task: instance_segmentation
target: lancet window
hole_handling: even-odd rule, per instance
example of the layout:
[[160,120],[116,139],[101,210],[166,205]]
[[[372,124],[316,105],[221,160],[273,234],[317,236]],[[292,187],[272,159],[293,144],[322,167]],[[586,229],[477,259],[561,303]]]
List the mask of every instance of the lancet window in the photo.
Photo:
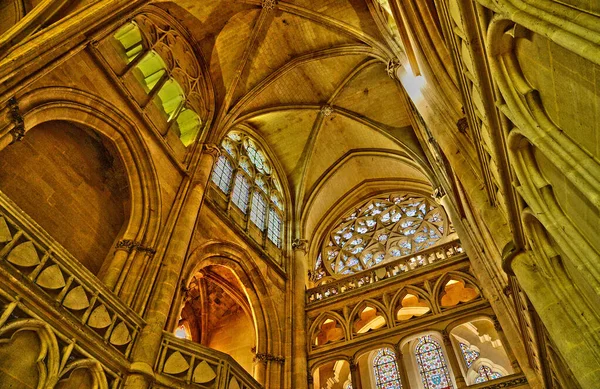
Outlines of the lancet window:
[[449,370],[446,363],[440,343],[432,335],[425,335],[418,339],[415,349],[415,355],[423,385],[425,389],[442,389],[453,388]]
[[419,252],[433,246],[449,234],[450,226],[443,210],[431,199],[420,195],[405,193],[394,193],[394,194],[373,198],[345,216],[329,233],[323,243],[321,254],[327,272],[334,276],[342,276],[355,273],[394,259]]
[[394,351],[389,348],[382,348],[377,353],[373,359],[373,369],[376,385],[376,389],[398,389],[402,388],[396,357]]
[[212,182],[218,187],[219,191],[228,196],[232,205],[246,218],[252,226],[260,231],[269,242],[278,248],[282,248],[284,228],[284,215],[283,196],[280,183],[269,159],[256,140],[242,131],[230,131],[221,143],[222,153],[215,165],[212,176]]

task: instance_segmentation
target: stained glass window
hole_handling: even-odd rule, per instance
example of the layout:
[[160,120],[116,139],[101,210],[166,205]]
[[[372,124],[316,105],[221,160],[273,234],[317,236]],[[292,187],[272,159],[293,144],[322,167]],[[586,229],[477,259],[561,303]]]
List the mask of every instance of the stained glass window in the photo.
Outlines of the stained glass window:
[[256,190],[253,194],[251,208],[250,218],[253,223],[262,231],[264,231],[265,226],[266,206],[266,202],[263,196]]
[[236,176],[232,196],[232,200],[235,205],[244,213],[246,213],[248,205],[249,193],[249,185],[248,181],[246,177],[242,172],[238,172]]
[[218,159],[212,174],[212,180],[223,192],[227,194],[229,192],[231,180],[233,172],[233,167],[231,163],[228,158],[224,156],[220,156]]
[[473,349],[464,343],[460,342],[459,344],[463,358],[466,364],[467,368],[470,368],[473,363],[479,358],[480,354],[477,350]]
[[[279,180],[266,153],[255,140],[243,131],[234,130],[229,132],[221,143],[222,154],[217,160],[212,177],[212,182],[226,195],[231,196],[231,202],[245,214],[249,216],[250,221],[262,231],[267,229],[267,233],[262,239],[272,241],[278,248],[282,247],[282,237],[284,233],[284,198]],[[246,229],[250,226],[242,220],[234,219]],[[258,243],[264,244],[266,242],[262,241]]]
[[445,361],[442,349],[438,341],[430,335],[426,335],[419,338],[416,345],[415,354],[423,384],[425,389],[445,389],[453,387],[448,368]]
[[482,365],[478,370],[479,376],[475,379],[474,383],[476,384],[485,382],[497,379],[502,377],[502,374],[498,372],[494,371],[489,367],[484,365]]
[[269,217],[268,236],[269,240],[274,243],[277,247],[281,247],[281,239],[282,221],[277,211],[272,207],[269,210]]
[[401,381],[399,374],[397,362],[395,354],[393,350],[389,348],[383,348],[378,351],[373,360],[373,368],[377,389],[398,389],[402,388]]
[[344,389],[353,389],[352,383],[350,382],[346,382],[345,387],[344,385]]
[[448,234],[450,230],[444,211],[429,198],[410,193],[394,193],[394,194],[373,198],[348,214],[329,232],[328,239],[324,240],[321,252],[327,269],[334,277],[357,272],[396,258],[413,254],[431,247]]

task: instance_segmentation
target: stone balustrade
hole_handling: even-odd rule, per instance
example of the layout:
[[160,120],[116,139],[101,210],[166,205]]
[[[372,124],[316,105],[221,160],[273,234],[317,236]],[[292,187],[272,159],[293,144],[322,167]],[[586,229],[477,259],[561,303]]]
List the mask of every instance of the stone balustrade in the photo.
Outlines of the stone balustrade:
[[124,304],[92,274],[88,271],[70,254],[53,240],[46,232],[4,195],[0,192],[0,267],[4,273],[15,278],[20,286],[39,298],[43,299],[45,304],[52,306],[76,321],[90,329],[103,341],[125,357],[129,356],[136,338],[145,323],[139,315]]
[[[37,381],[40,387],[62,380],[68,380],[75,370],[82,369],[88,371],[96,388],[122,388],[130,365],[129,357],[136,340],[146,321],[126,305],[0,191],[0,343],[7,342],[19,332],[28,331],[36,333],[40,341],[38,362],[48,373]],[[219,389],[261,389],[260,384],[228,355],[187,340],[182,340],[165,331],[155,370],[155,378],[160,387],[177,388],[190,384],[197,387]],[[10,362],[35,351],[37,347],[6,354]]]
[[371,287],[382,282],[403,276],[415,270],[465,253],[462,248],[458,239],[444,244],[439,245],[412,255],[401,257],[396,260],[379,265],[358,273],[306,290],[306,301],[308,306],[323,301],[360,289]]
[[258,389],[263,388],[256,380],[228,355],[193,342],[180,339],[169,333],[164,332],[161,351],[155,367],[155,371],[172,378],[191,384],[197,384],[203,387],[218,389]]

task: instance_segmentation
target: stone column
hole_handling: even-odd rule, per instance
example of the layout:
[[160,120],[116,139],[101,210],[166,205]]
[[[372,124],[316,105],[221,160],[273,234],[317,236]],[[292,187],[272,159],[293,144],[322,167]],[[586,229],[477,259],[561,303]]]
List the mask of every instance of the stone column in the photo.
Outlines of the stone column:
[[402,352],[398,343],[394,347],[396,358],[399,376],[400,376],[401,384],[403,389],[411,389],[410,382],[404,361]]
[[293,261],[293,267],[294,271],[293,278],[292,298],[291,300],[293,305],[292,310],[293,315],[292,322],[293,359],[292,366],[292,376],[293,388],[303,388],[307,386],[308,377],[307,368],[307,353],[305,296],[308,264],[307,261],[307,241],[303,239],[294,239],[292,246],[294,252]]
[[362,384],[361,380],[360,373],[357,362],[353,359],[349,361],[350,370],[352,383],[352,388],[355,389],[362,389]]
[[520,374],[521,370],[519,365],[513,353],[499,321],[495,315],[493,319],[494,328],[503,346],[509,360],[514,371],[514,374]]
[[554,283],[558,282],[557,278],[550,279],[536,262],[536,258],[532,253],[525,251],[515,255],[510,265],[522,289],[530,300],[554,343],[555,347],[568,366],[582,389],[597,389],[600,378],[600,362],[596,351],[589,341],[591,335],[588,329],[580,327],[573,321],[566,317],[564,307],[565,302],[553,292]]
[[446,351],[446,355],[452,369],[456,384],[457,389],[466,388],[467,386],[464,378],[461,371],[460,362],[457,358],[448,332],[443,331],[442,335]]
[[214,162],[219,152],[218,147],[205,145],[198,163],[197,168],[191,178],[186,198],[172,234],[168,247],[162,262],[162,268],[156,281],[157,289],[148,305],[149,308],[145,317],[147,324],[142,330],[133,351],[131,368],[132,374],[127,377],[124,388],[129,389],[148,389],[153,379],[153,366],[160,349],[163,331],[167,321],[173,299],[179,287],[179,278],[184,265],[188,248],[195,226],[198,214],[201,207]]

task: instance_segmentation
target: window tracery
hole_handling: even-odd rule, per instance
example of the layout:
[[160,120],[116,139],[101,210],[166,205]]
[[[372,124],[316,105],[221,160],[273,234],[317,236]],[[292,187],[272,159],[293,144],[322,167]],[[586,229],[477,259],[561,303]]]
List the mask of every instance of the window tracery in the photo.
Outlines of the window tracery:
[[479,375],[474,381],[475,384],[481,383],[497,379],[502,377],[502,374],[498,372],[494,371],[489,367],[485,365],[483,365],[479,367],[478,372]]
[[467,367],[468,368],[470,368],[474,362],[478,359],[480,355],[479,351],[474,348],[469,346],[465,343],[459,342],[459,346],[464,360]]
[[131,93],[135,83],[143,90],[142,94],[135,92],[131,94],[172,149],[177,153],[191,145],[198,137],[204,121],[200,118],[208,111],[203,97],[205,85],[200,64],[193,53],[193,49],[177,30],[164,21],[141,13],[131,21],[120,27],[112,36],[112,42],[119,55],[118,65],[110,57],[106,57],[110,65],[121,78]]
[[333,275],[342,276],[355,273],[394,259],[421,251],[434,245],[449,233],[449,224],[443,210],[432,200],[419,195],[406,193],[396,193],[371,199],[345,217],[328,234],[321,251],[326,270]]
[[393,350],[389,348],[383,348],[378,351],[373,360],[372,366],[375,378],[376,385],[376,389],[401,389],[402,386],[395,354]]
[[415,354],[422,382],[425,389],[440,389],[453,388],[449,370],[446,363],[440,343],[432,335],[425,335],[418,339],[415,349]]
[[284,211],[282,190],[278,179],[266,154],[254,139],[242,131],[235,130],[228,133],[221,143],[222,150],[224,151],[217,161],[212,176],[212,181],[223,194],[230,195],[231,201],[244,215],[248,215],[252,225],[265,234],[265,238],[278,248],[282,248],[282,239],[284,231]]

